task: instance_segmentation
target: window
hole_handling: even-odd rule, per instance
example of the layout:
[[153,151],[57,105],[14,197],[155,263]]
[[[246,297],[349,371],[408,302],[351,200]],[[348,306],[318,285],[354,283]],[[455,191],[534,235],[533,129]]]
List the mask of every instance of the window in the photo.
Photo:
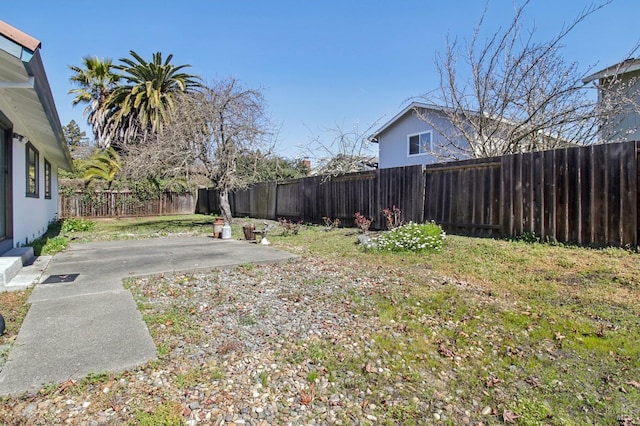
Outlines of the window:
[[51,199],[51,186],[52,188],[51,179],[51,165],[45,158],[44,163],[44,184],[45,186],[44,191],[45,191],[44,195],[46,199]]
[[39,171],[38,167],[39,161],[39,153],[31,143],[26,143],[26,196],[38,198],[39,196]]
[[425,154],[432,151],[432,132],[428,132],[410,135],[408,135],[409,156],[416,155]]

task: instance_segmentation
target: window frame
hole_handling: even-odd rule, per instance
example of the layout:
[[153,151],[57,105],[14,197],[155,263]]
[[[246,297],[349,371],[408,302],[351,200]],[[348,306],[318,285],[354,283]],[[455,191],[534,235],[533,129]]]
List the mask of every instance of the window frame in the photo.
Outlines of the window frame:
[[[413,157],[418,156],[427,155],[433,152],[433,131],[431,130],[421,132],[409,134],[407,136],[407,153],[408,157]],[[419,152],[415,153],[411,153],[411,138],[418,136],[418,148]],[[427,146],[423,147],[421,143],[422,136],[429,134],[429,141]]]
[[51,163],[46,159],[44,159],[44,195],[45,199],[51,199],[52,197],[51,192],[52,186]]
[[[27,142],[25,148],[26,157],[25,162],[26,168],[25,172],[26,182],[26,197],[35,198],[39,198],[39,152],[31,142]],[[34,179],[31,178],[31,170],[33,168]],[[33,164],[31,160],[31,151],[33,154]]]

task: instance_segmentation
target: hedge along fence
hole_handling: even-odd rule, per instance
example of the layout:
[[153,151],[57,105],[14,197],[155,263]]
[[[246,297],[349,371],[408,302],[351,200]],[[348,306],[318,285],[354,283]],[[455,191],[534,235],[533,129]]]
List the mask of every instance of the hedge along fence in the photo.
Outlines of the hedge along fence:
[[[373,228],[384,228],[383,209],[396,205],[401,209],[405,220],[419,222],[434,220],[451,233],[498,237],[516,237],[530,233],[544,240],[595,246],[639,247],[640,239],[640,141],[595,145],[429,165],[386,169],[356,173],[331,178],[311,177],[288,181],[263,183],[232,194],[230,198],[234,215],[268,219],[283,217],[313,223],[322,223],[322,217],[339,218],[344,224],[352,224],[355,211],[374,219]],[[201,213],[217,213],[219,209],[216,191],[200,189],[197,211]]]
[[59,218],[77,217],[98,218],[165,215],[178,214],[192,214],[195,210],[196,204],[193,194],[185,193],[163,192],[147,200],[140,200],[133,191],[125,190],[114,191],[101,190],[89,193],[77,190],[69,194],[61,192],[59,196]]

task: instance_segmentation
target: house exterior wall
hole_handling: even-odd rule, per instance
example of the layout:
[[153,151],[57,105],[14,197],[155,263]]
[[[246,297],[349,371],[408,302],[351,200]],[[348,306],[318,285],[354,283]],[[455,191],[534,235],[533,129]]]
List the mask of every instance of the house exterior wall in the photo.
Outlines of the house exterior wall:
[[[640,140],[640,116],[635,105],[639,105],[640,99],[640,70],[619,75],[620,82],[622,89],[622,95],[628,99],[632,99],[632,103],[625,105],[623,113],[616,116],[600,129],[601,139],[606,142],[619,142],[635,140]],[[615,93],[616,85],[613,90]],[[604,81],[604,85],[608,84]]]
[[[14,138],[13,143],[13,241],[14,247],[24,246],[45,233],[49,224],[56,219],[58,210],[58,184],[57,165],[52,162],[41,147],[34,145],[39,152],[38,161],[39,172],[38,176],[39,194],[37,198],[26,196],[26,144]],[[51,164],[51,199],[45,199],[45,184],[44,163],[46,158]]]
[[[430,110],[423,110],[422,114],[428,114],[425,121],[418,117],[414,111],[409,111],[380,133],[377,138],[379,146],[379,168],[389,168],[413,165],[425,165],[447,161],[448,156],[444,148],[448,144],[442,133],[450,129],[450,134],[454,134],[455,130],[447,118]],[[413,155],[409,155],[408,135],[431,131],[433,151],[428,153]]]

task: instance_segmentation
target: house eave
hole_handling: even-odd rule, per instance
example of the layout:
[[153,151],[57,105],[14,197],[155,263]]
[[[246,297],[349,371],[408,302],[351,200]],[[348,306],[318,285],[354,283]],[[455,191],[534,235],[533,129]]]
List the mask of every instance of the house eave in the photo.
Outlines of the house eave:
[[406,114],[413,111],[417,109],[428,109],[441,111],[443,108],[435,105],[419,102],[414,101],[403,109],[397,114],[379,128],[367,138],[370,142],[377,143],[378,141],[378,136],[391,126]]
[[583,84],[587,84],[590,82],[606,78],[624,74],[640,70],[640,59],[635,59],[631,58],[598,71],[582,79]]
[[40,42],[1,21],[0,23],[0,109],[12,123],[14,132],[24,136],[44,151],[45,156],[61,168],[70,171],[73,167],[71,156],[68,150],[40,53]]

